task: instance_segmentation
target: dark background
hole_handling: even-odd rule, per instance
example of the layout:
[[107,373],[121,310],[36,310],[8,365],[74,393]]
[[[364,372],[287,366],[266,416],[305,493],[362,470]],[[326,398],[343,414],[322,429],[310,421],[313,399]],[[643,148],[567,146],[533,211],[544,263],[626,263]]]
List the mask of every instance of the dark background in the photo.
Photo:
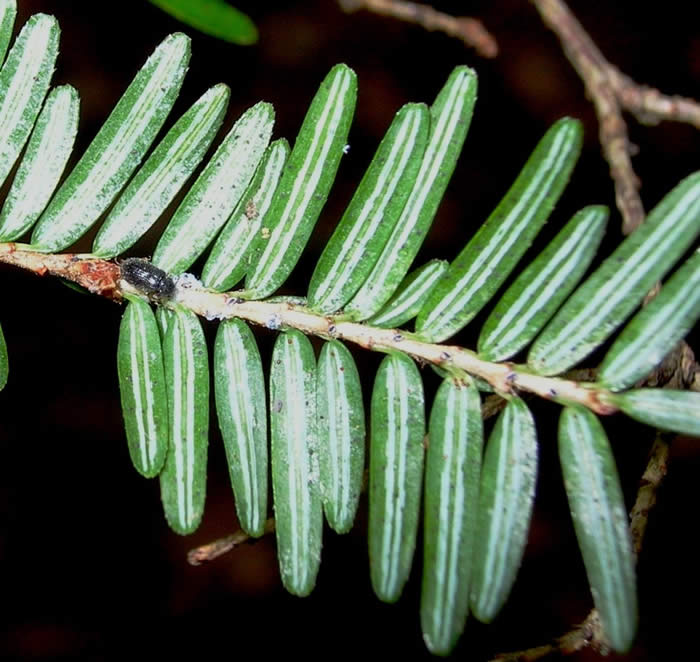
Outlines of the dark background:
[[[0,313],[11,362],[10,380],[0,396],[0,660],[117,660],[131,654],[232,659],[249,656],[426,658],[419,625],[420,552],[411,581],[398,605],[380,604],[371,593],[366,552],[366,503],[362,501],[356,529],[344,538],[326,530],[318,586],[310,598],[289,597],[280,586],[272,536],[202,567],[188,566],[187,550],[235,530],[236,523],[220,437],[212,414],[207,508],[201,529],[186,539],[169,531],[161,513],[157,481],[145,481],[131,468],[122,426],[116,370],[116,345],[121,308],[115,304],[78,294],[56,282],[0,266]],[[431,101],[454,65],[467,63],[479,73],[479,98],[464,152],[419,261],[436,256],[452,259],[504,193],[546,127],[563,114],[581,118],[586,132],[584,151],[571,185],[549,221],[553,231],[585,203],[614,203],[613,191],[597,140],[597,124],[582,85],[531,4],[512,0],[436,3],[437,9],[480,17],[499,41],[500,57],[488,62],[444,35],[364,12],[346,16],[333,1],[234,3],[253,17],[262,34],[258,46],[241,49],[192,32],[144,1],[98,2],[20,0],[17,27],[35,12],[55,13],[63,30],[55,83],[72,83],[82,95],[81,124],[76,154],[81,153],[149,53],[169,31],[184,30],[194,38],[190,71],[172,117],[177,117],[208,87],[222,80],[233,88],[226,129],[243,110],[262,99],[273,102],[277,113],[276,136],[294,137],[315,89],[332,65],[342,60],[357,71],[360,91],[349,151],[304,261],[289,281],[287,291],[301,294],[312,267],[394,113],[407,101]],[[536,509],[526,558],[510,602],[495,623],[487,627],[471,619],[453,657],[484,661],[498,652],[543,644],[585,617],[592,603],[568,515],[552,431],[558,409],[537,405],[542,457]],[[625,660],[661,660],[693,649],[699,583],[694,540],[697,507],[696,476],[700,468],[697,440],[682,440],[674,445],[671,469],[652,517],[639,569],[641,623],[638,641]],[[635,79],[674,93],[700,97],[700,35],[691,3],[675,0],[645,8],[638,2],[597,3],[578,0],[570,4],[608,58]],[[630,121],[630,135],[640,152],[634,160],[647,210],[699,164],[700,133],[683,125],[642,126]],[[650,444],[649,430],[618,417],[608,423],[627,500],[631,506]],[[356,354],[367,386],[379,359],[365,352]],[[612,211],[607,252],[619,239],[619,213]],[[158,235],[157,228],[131,254],[150,255]],[[259,331],[262,353],[268,357],[273,335]],[[432,394],[438,381],[426,370],[426,390]],[[471,347],[473,332],[465,331],[458,340]],[[89,250],[90,236],[76,250]],[[596,657],[588,651],[575,659]]]

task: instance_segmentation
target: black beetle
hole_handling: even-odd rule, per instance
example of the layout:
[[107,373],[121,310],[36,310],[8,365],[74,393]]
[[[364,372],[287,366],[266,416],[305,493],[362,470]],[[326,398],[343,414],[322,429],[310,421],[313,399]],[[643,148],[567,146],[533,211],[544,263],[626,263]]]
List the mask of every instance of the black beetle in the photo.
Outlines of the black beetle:
[[170,275],[147,260],[140,258],[127,258],[121,262],[120,266],[122,278],[141,293],[153,299],[162,300],[168,299],[175,293],[175,282]]

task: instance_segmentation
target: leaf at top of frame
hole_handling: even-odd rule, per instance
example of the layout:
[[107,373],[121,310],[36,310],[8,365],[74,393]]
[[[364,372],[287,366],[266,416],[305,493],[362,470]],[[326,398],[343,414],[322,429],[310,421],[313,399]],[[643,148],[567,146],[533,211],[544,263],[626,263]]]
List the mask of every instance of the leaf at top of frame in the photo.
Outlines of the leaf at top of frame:
[[209,161],[182,201],[156,246],[153,257],[153,263],[170,273],[181,274],[203,253],[225,223],[243,195],[269,143],[274,123],[274,109],[269,103],[259,102],[249,109],[239,118]]
[[632,644],[637,628],[637,597],[634,559],[625,504],[614,459],[605,431],[595,414],[584,408],[564,407],[559,424],[559,451],[565,487],[578,542],[583,558],[594,603],[599,613],[606,638],[614,651],[621,653],[626,652]]
[[159,474],[163,466],[168,448],[168,416],[164,367],[160,335],[154,314],[149,303],[138,297],[128,297],[129,301],[123,314],[119,335],[117,361],[122,409],[131,460],[138,472],[149,478]]
[[97,233],[93,245],[93,253],[104,258],[112,258],[124,253],[152,226],[203,159],[222,123],[230,94],[229,88],[221,83],[207,90],[183,115],[166,134],[120,196]]
[[251,268],[247,275],[245,285],[248,297],[259,298],[269,296],[282,285],[297,263],[314,227],[329,193],[346,146],[348,133],[355,107],[357,92],[357,81],[355,72],[343,63],[333,67],[320,86],[308,110],[286,165],[265,222],[252,246]]
[[472,552],[475,542],[483,437],[480,396],[473,383],[463,384],[448,378],[440,385],[431,410],[425,472],[424,535],[424,561],[421,597],[421,623],[424,641],[432,654],[448,655],[457,642],[466,622],[469,609],[469,588],[472,571]]
[[163,345],[169,425],[169,446],[164,467],[160,475],[161,497],[167,521],[173,530],[182,535],[190,534],[198,528],[205,504],[209,411],[209,369],[206,343],[201,325],[196,315],[190,311],[178,307],[170,312]]
[[318,441],[316,429],[316,368],[313,348],[309,339],[301,331],[289,330],[279,335],[274,345],[270,378],[270,424],[272,477],[278,556],[283,584],[290,593],[300,596],[307,596],[313,589],[320,564],[323,522],[318,463]]
[[379,599],[386,602],[395,602],[400,596],[410,573],[415,547],[419,516],[423,472],[425,423],[423,387],[420,374],[413,360],[405,354],[391,353],[383,359],[377,372],[372,392],[369,485],[369,548],[371,580],[374,591]]
[[513,184],[493,212],[455,259],[441,281],[433,291],[417,318],[415,331],[422,337],[433,342],[441,342],[452,336],[470,321],[492,297],[527,250],[547,219],[565,187],[580,153],[582,141],[582,127],[580,121],[570,118],[563,118],[554,123],[540,140]]
[[455,167],[470,124],[477,91],[477,78],[474,71],[465,66],[459,66],[454,69],[431,107],[430,133],[415,185],[394,228],[372,270],[344,310],[355,320],[364,320],[377,313],[392,296],[407,273],[429,229]]
[[478,344],[478,350],[481,357],[490,361],[499,361],[509,358],[528,345],[554,314],[558,308],[579,282],[590,265],[603,236],[608,216],[608,209],[603,206],[588,206],[577,212],[559,233],[526,269],[517,278],[497,303],[481,329]]
[[36,221],[48,202],[56,187],[72,150],[77,132],[79,109],[79,99],[77,91],[69,85],[64,85],[55,88],[50,92],[35,124],[28,144],[8,194],[0,212],[0,241],[12,241],[22,236]]
[[602,386],[614,390],[628,388],[649,374],[693,327],[700,317],[700,248],[663,284],[655,298],[638,312],[625,327],[603,359],[596,379]]
[[336,312],[344,306],[361,285],[372,269],[397,221],[415,183],[429,132],[430,118],[428,108],[423,104],[407,104],[398,112],[378,148],[352,199],[318,261],[310,282],[308,296],[311,307],[326,314]]
[[17,9],[15,0],[0,0],[0,65],[2,65],[5,55],[11,39]]
[[621,243],[619,247],[576,289],[535,341],[529,353],[528,364],[537,373],[547,375],[558,374],[572,367],[602,344],[627,318],[640,303],[648,291],[666,274],[700,234],[700,172],[696,172],[683,180],[658,203],[641,226]]
[[252,536],[261,536],[264,532],[264,527],[267,516],[267,502],[268,488],[267,413],[263,370],[259,351],[254,336],[245,322],[238,319],[230,319],[219,324],[214,351],[214,378],[216,409],[219,425],[223,438],[231,483],[235,498],[236,512],[242,529]]
[[700,393],[696,392],[670,389],[648,388],[641,388],[618,393],[604,394],[604,401],[617,407],[630,417],[636,420],[659,429],[672,431],[676,433],[700,438]]
[[321,496],[327,521],[337,533],[347,533],[352,527],[362,487],[365,451],[365,418],[360,379],[354,359],[348,348],[336,339],[323,344],[317,366],[317,410]]
[[223,0],[149,0],[155,5],[178,20],[206,34],[234,44],[243,45],[250,45],[258,42],[258,31],[252,20],[245,14]]
[[204,286],[220,291],[226,291],[236,285],[243,277],[250,266],[250,256],[252,243],[260,230],[271,204],[290,150],[286,139],[280,138],[269,145],[251,182],[215,242],[203,268],[201,279]]
[[55,17],[42,14],[34,14],[24,25],[14,43],[0,72],[0,185],[7,178],[29,135],[48,91],[58,52],[60,29]]
[[68,247],[80,238],[95,222],[115,198],[131,175],[135,171],[166,119],[177,97],[186,72],[190,54],[190,39],[184,35],[175,33],[165,38],[139,71],[85,152],[52,199],[34,229],[31,240],[34,249],[49,252],[56,252]]

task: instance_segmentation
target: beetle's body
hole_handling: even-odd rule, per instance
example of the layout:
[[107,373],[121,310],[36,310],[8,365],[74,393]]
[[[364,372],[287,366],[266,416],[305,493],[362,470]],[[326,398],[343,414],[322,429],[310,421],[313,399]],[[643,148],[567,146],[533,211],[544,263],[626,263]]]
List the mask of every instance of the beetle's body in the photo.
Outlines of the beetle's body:
[[175,291],[175,282],[170,275],[147,260],[140,258],[127,258],[121,264],[121,277],[141,293],[152,299],[163,301],[171,298]]

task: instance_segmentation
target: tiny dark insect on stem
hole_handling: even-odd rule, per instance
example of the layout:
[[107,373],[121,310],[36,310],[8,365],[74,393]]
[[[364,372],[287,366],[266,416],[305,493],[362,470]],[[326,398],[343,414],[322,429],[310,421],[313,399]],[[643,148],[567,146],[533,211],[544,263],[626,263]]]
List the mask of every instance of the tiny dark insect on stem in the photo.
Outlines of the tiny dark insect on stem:
[[163,301],[169,299],[175,293],[175,282],[170,275],[147,260],[140,258],[126,258],[120,265],[122,278],[144,295],[154,300]]

